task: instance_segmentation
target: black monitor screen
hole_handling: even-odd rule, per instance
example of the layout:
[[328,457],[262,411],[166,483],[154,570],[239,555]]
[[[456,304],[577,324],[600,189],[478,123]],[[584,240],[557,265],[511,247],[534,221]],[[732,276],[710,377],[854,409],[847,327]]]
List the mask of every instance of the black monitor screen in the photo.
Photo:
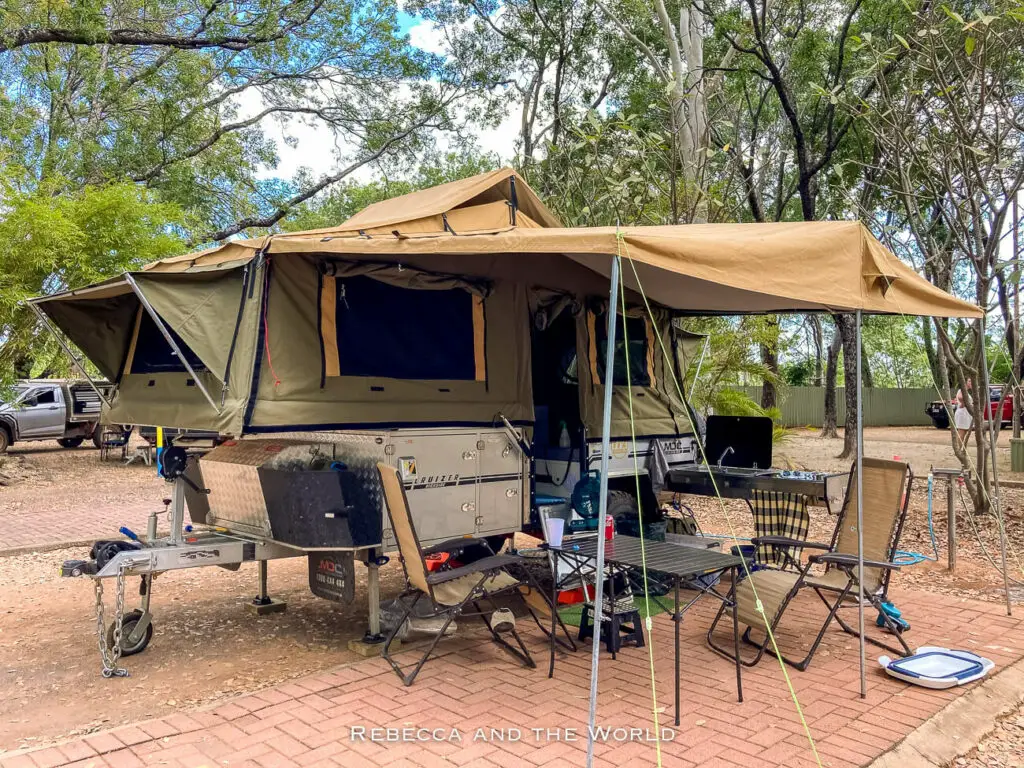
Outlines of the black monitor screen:
[[734,416],[712,415],[707,420],[705,451],[708,464],[717,465],[720,459],[722,466],[733,467],[766,469],[772,466],[772,445],[773,423],[770,417],[754,416]]

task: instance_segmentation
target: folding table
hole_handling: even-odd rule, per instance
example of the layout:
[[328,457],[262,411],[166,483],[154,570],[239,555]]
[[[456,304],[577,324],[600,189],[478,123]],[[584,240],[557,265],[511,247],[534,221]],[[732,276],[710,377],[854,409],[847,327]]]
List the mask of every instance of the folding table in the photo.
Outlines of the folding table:
[[[673,543],[641,540],[632,536],[618,535],[606,542],[605,564],[609,571],[612,593],[608,596],[609,604],[614,605],[614,572],[618,570],[647,568],[648,572],[657,572],[672,578],[674,585],[674,607],[671,616],[674,623],[675,663],[675,725],[680,725],[680,627],[683,614],[704,595],[710,595],[732,607],[734,638],[736,678],[738,701],[742,702],[741,666],[739,662],[739,630],[734,593],[742,562],[739,557],[705,549]],[[564,539],[560,547],[544,546],[551,554],[553,572],[552,605],[557,608],[557,592],[559,587],[558,566],[559,559],[569,563],[572,573],[579,575],[584,585],[583,568],[592,568],[596,559],[598,543],[596,535]],[[731,571],[731,586],[727,595],[719,592],[710,578],[698,578],[723,574]],[[553,675],[555,652],[555,618],[552,614],[552,623],[549,676]],[[685,587],[698,593],[684,605],[680,606],[680,590]],[[595,606],[595,619],[600,620],[603,606]],[[594,643],[601,638],[598,631]]]

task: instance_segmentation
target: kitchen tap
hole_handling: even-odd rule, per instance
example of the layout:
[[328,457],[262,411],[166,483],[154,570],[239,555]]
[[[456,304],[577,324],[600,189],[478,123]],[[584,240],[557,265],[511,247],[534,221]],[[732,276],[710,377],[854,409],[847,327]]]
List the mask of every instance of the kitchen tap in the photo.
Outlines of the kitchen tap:
[[731,454],[734,454],[735,452],[732,446],[727,446],[723,451],[718,460],[717,466],[720,471],[723,467],[723,462],[726,457]]

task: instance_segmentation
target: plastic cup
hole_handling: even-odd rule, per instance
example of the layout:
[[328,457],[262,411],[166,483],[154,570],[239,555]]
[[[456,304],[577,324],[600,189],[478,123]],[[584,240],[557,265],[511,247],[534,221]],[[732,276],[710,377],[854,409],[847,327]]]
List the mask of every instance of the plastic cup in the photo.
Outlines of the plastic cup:
[[565,521],[563,519],[555,517],[546,517],[543,522],[546,540],[550,546],[558,548],[562,545]]

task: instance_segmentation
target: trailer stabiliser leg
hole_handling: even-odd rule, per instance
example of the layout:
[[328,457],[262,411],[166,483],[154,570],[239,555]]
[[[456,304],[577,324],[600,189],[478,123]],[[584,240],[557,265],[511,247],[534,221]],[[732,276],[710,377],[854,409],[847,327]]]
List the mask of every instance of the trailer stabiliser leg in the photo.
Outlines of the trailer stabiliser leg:
[[256,615],[261,616],[285,611],[287,607],[287,602],[269,597],[267,584],[268,574],[267,560],[259,560],[257,564],[258,572],[258,594],[247,607]]
[[[365,657],[378,656],[383,648],[385,634],[381,632],[380,618],[380,580],[379,571],[380,567],[389,561],[389,557],[378,555],[376,550],[371,549],[367,553],[365,563],[367,571],[368,627],[366,632],[361,639],[348,641],[348,649]],[[391,644],[392,651],[397,650],[397,640]]]

